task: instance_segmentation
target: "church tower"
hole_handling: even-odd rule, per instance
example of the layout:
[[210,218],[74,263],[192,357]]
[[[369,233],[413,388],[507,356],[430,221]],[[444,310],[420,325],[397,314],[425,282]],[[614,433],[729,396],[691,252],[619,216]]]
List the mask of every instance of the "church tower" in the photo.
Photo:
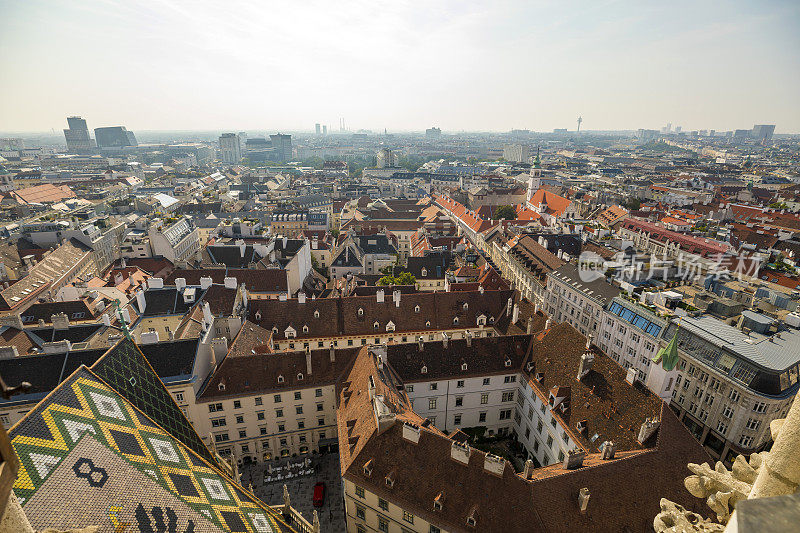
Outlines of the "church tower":
[[527,199],[530,200],[535,193],[541,186],[541,165],[539,155],[539,149],[537,146],[537,153],[532,165],[530,172],[528,184]]

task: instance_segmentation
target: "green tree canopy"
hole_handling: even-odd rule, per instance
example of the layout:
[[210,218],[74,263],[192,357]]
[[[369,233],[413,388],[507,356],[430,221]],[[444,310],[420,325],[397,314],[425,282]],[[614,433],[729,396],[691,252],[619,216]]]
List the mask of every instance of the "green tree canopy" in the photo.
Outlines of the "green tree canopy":
[[509,205],[500,205],[494,212],[493,220],[497,220],[501,219],[510,220],[516,220],[517,217],[515,209]]
[[380,278],[377,283],[378,286],[401,285],[415,285],[416,279],[414,275],[409,272],[403,272],[398,276],[386,275]]

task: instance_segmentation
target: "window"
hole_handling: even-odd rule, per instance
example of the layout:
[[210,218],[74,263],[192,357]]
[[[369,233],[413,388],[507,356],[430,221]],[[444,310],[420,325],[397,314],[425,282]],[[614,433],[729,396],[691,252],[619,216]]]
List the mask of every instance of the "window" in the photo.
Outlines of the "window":
[[719,421],[717,425],[717,431],[724,436],[727,431],[728,427],[724,422],[720,421]]
[[489,394],[487,393],[482,393],[481,396],[480,403],[483,404],[488,404]]
[[241,401],[239,400],[235,400],[233,405],[234,409],[241,409]]
[[378,519],[378,530],[384,533],[388,533],[389,529],[389,525],[388,521],[380,517]]
[[455,406],[458,407],[463,405],[463,396],[457,396],[455,399]]
[[259,428],[260,434],[261,435],[266,435],[267,433],[267,428],[263,426]]
[[276,416],[277,418],[281,418],[284,416],[283,411],[283,409],[276,409]]
[[214,434],[215,442],[219,443],[220,442],[224,442],[229,440],[229,436],[228,433],[220,433],[215,435]]
[[175,394],[175,398],[176,402],[180,403],[184,402],[184,394],[181,392]]
[[298,429],[303,429],[305,428],[305,424],[304,420],[299,420],[298,423]]
[[462,416],[461,414],[458,414],[454,415],[454,425],[460,425]]
[[415,523],[414,522],[414,515],[404,510],[403,513],[403,520],[411,524]]
[[263,405],[263,401],[261,397],[256,397],[255,400],[255,405],[258,406]]
[[764,413],[766,410],[766,403],[764,402],[756,402],[754,405],[752,410],[757,413]]
[[753,441],[753,437],[752,436],[748,436],[742,435],[739,440],[739,444],[743,447],[748,448],[752,445]]
[[208,408],[210,413],[211,412],[218,412],[223,410],[223,404],[221,403],[217,403],[213,404],[209,404]]
[[552,436],[550,435],[548,435],[547,442],[547,448],[552,447],[553,441],[554,440]]
[[733,402],[737,402],[740,398],[740,394],[737,390],[733,389],[732,388],[728,395],[729,399]]
[[297,400],[301,400],[301,393],[302,392],[298,391],[294,393],[294,399]]
[[429,533],[441,533],[441,529],[433,525],[430,525]]
[[465,385],[465,381],[463,380],[458,380],[457,383],[457,388],[463,388]]
[[299,414],[303,414],[303,406],[296,406],[296,414],[301,415]]
[[484,378],[483,380],[483,384],[484,386],[488,386],[490,383],[490,378]]
[[479,415],[479,422],[486,422],[486,412],[480,412]]
[[409,393],[413,393],[414,389],[414,386],[412,385],[407,385],[406,388],[406,392]]
[[729,419],[732,418],[733,412],[733,410],[731,406],[726,405],[723,410],[722,414],[725,418]]
[[280,432],[284,432],[285,430],[285,424],[283,423],[279,423],[278,426],[278,431]]
[[239,424],[244,423],[244,419],[243,415],[237,415],[236,418],[236,423]]
[[217,419],[212,419],[211,422],[212,427],[221,427],[226,426],[226,419],[224,418],[221,418]]
[[315,392],[315,396],[318,397],[322,397],[323,393],[322,389],[316,389]]
[[434,391],[438,389],[438,383],[430,383],[429,388],[430,390]]
[[363,487],[356,486],[355,489],[355,494],[356,496],[361,498],[365,498],[365,492]]
[[756,430],[759,428],[760,424],[760,420],[754,419],[749,417],[745,425],[746,429],[751,430]]
[[274,403],[281,403],[281,395],[279,394],[275,394],[274,397]]
[[502,402],[510,402],[514,400],[514,391],[509,391],[507,392],[503,392],[502,395]]
[[239,430],[239,438],[246,438],[246,430]]
[[433,410],[436,409],[437,400],[436,398],[432,398],[430,399],[429,400],[429,410]]
[[504,383],[512,383],[516,382],[516,375],[511,375],[513,376],[505,376],[504,381]]
[[318,417],[318,426],[324,426],[325,424],[325,419],[324,417],[320,417],[319,419]]
[[500,413],[500,420],[506,420],[511,418],[511,410],[509,409],[507,410],[501,410]]
[[317,403],[316,405],[318,413],[319,412],[324,410],[324,404],[322,403]]
[[365,518],[365,511],[364,507],[356,506],[356,514],[357,518],[364,520]]

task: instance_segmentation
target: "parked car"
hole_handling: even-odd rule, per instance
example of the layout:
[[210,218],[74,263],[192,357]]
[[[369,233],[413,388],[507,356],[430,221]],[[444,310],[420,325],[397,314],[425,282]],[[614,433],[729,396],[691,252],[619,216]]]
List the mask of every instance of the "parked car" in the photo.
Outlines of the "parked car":
[[315,484],[313,494],[313,507],[321,507],[324,503],[326,488],[324,482],[319,482]]

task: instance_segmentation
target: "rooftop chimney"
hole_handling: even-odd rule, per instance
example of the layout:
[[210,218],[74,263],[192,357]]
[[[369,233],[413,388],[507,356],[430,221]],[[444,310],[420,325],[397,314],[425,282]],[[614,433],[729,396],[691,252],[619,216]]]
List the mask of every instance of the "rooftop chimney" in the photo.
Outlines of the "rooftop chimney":
[[312,360],[311,351],[309,347],[306,351],[306,361],[307,373],[309,376],[312,375]]
[[51,315],[51,321],[53,325],[53,329],[60,330],[69,329],[70,321],[65,313],[59,313],[57,314]]
[[393,293],[393,300],[395,303],[396,307],[400,308],[401,295],[401,291],[399,290],[394,290]]
[[585,514],[587,512],[588,504],[590,497],[590,493],[589,488],[585,487],[580,489],[578,497],[578,502],[581,514]]
[[545,328],[546,330],[550,328],[552,322],[550,317],[548,317],[545,324]]
[[415,444],[419,442],[420,434],[420,430],[419,426],[412,424],[408,422],[404,422],[402,430],[402,437],[406,440],[415,443]]
[[2,346],[0,349],[0,359],[11,359],[19,356],[18,350],[16,346]]
[[383,289],[378,289],[376,292],[376,301],[379,303],[383,303],[385,294]]
[[330,349],[330,360],[331,362],[335,362],[335,349],[333,345],[334,344],[331,344]]
[[213,281],[214,280],[210,277],[201,277],[200,280],[200,285],[202,290],[206,290],[207,289],[212,285]]
[[577,450],[569,450],[566,455],[563,462],[563,468],[569,470],[581,467],[583,464],[584,459],[586,455],[585,451],[575,449]]
[[466,344],[468,347],[472,345],[472,334],[470,331],[466,331],[465,334]]
[[186,286],[186,279],[181,277],[182,278],[176,278],[175,281],[175,286],[178,291],[182,291]]
[[639,444],[644,444],[658,429],[660,425],[660,421],[654,417],[652,418],[647,418],[641,426],[640,430],[637,441],[638,439]]
[[424,340],[422,336],[419,336],[418,339],[418,348],[420,352],[423,351],[424,347]]
[[512,314],[512,323],[516,323],[518,321],[519,317],[519,308],[518,304],[514,304]]
[[471,448],[466,442],[462,444],[455,441],[453,441],[451,445],[451,458],[466,465],[469,464],[469,460],[471,452]]
[[587,351],[582,354],[578,371],[577,380],[579,381],[585,377],[592,369],[593,365],[594,357],[593,353],[591,351]]
[[298,300],[298,304],[305,304],[306,302],[306,294],[303,292],[299,292],[297,296]]
[[448,347],[448,343],[449,339],[447,334],[446,332],[442,332],[442,338],[443,348],[447,349]]
[[524,479],[531,479],[535,468],[532,459],[527,459],[524,466],[523,475]]
[[600,447],[601,455],[601,459],[606,460],[614,459],[616,448],[612,441],[604,441]]
[[513,307],[513,298],[509,297],[507,302],[506,313],[507,316],[511,316],[512,311]]
[[108,314],[103,314],[102,317],[102,322],[104,326],[109,327],[111,324],[110,318]]
[[234,277],[225,277],[224,280],[224,287],[227,289],[236,289],[237,287],[237,279]]
[[533,317],[529,317],[527,321],[527,326],[526,331],[528,335],[532,334],[533,332]]

